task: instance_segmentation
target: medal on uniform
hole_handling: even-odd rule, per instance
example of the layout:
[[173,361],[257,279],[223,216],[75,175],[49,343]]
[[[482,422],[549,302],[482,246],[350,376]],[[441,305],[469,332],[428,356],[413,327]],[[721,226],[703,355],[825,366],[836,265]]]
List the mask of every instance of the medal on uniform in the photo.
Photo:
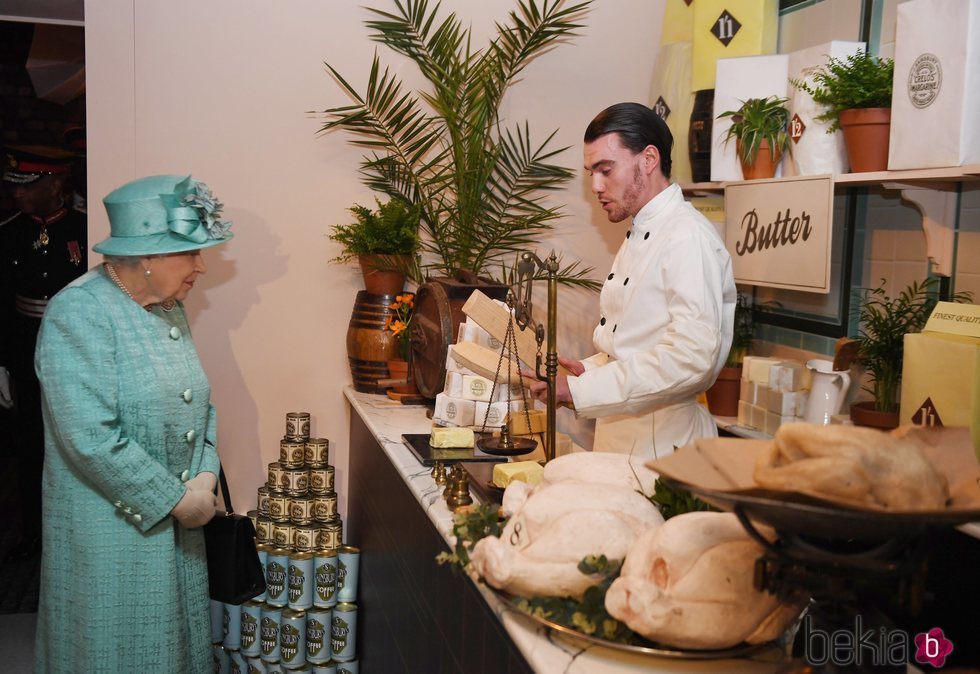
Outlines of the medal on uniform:
[[70,260],[74,265],[78,266],[81,262],[81,256],[80,247],[78,241],[73,240],[68,242],[68,248]]
[[49,237],[45,226],[42,225],[39,237],[36,243],[40,246],[47,246],[49,242]]

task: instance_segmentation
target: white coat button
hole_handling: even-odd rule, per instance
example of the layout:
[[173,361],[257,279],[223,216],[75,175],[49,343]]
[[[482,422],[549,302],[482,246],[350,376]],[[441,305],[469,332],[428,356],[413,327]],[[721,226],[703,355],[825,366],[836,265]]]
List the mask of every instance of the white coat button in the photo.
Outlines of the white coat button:
[[193,442],[196,437],[196,431],[192,429],[188,431],[187,432],[185,436],[187,442],[189,443],[193,443]]
[[133,523],[137,524],[141,523],[142,519],[141,515],[137,513],[133,515],[131,519],[132,519]]
[[187,403],[190,403],[193,399],[193,395],[192,390],[188,388],[189,389],[185,389],[181,395],[182,399]]
[[181,335],[180,329],[175,326],[170,329],[170,335],[171,339],[176,340],[180,339]]
[[123,512],[127,514],[128,515],[132,514],[132,509],[128,506],[123,508]]
[[186,482],[189,478],[189,470],[185,470],[180,474],[180,479],[182,482]]
[[114,501],[113,503],[114,507],[118,508],[122,508],[122,504],[121,501]]

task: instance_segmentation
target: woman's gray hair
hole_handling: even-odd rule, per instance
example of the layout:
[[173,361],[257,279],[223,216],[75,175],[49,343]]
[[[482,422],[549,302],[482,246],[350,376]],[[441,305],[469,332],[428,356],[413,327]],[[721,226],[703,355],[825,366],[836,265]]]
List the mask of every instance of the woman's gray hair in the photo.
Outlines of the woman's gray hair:
[[143,256],[129,256],[107,255],[103,255],[104,261],[110,264],[114,267],[124,267],[137,266]]

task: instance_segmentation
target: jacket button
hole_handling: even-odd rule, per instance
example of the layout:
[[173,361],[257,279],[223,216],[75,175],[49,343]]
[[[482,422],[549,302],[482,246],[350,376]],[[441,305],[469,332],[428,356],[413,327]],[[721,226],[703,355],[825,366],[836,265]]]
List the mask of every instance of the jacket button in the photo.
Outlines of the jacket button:
[[600,320],[600,325],[603,326],[605,325],[606,321],[606,320],[603,316]]
[[132,514],[132,510],[131,508],[127,506],[122,509],[124,513],[125,513],[128,515]]
[[189,478],[189,470],[185,469],[180,475],[180,479],[182,482],[186,482]]
[[122,504],[121,501],[117,501],[119,500],[115,501],[114,500],[113,504],[115,508],[120,509],[122,508]]
[[175,326],[170,329],[170,338],[174,340],[180,339],[181,335],[180,329]]
[[192,429],[185,434],[186,441],[189,443],[193,443],[193,442],[196,437],[196,431]]
[[193,399],[193,395],[192,390],[188,388],[189,389],[185,389],[181,395],[182,399],[187,403],[190,403]]
[[133,523],[137,524],[141,523],[142,519],[141,515],[137,513],[138,514],[133,514],[131,520],[132,518]]
[[614,273],[610,273],[607,278],[607,280],[612,280],[614,277]]
[[48,273],[46,272],[42,272],[41,276],[43,277],[41,278],[46,278],[48,277]]

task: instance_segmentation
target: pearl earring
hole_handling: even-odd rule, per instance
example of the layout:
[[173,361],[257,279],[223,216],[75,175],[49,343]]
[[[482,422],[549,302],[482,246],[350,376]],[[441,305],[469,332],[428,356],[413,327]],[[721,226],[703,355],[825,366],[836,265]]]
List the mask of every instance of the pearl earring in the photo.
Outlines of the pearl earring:
[[145,268],[145,276],[149,277],[151,274],[151,270],[147,268],[146,270]]

